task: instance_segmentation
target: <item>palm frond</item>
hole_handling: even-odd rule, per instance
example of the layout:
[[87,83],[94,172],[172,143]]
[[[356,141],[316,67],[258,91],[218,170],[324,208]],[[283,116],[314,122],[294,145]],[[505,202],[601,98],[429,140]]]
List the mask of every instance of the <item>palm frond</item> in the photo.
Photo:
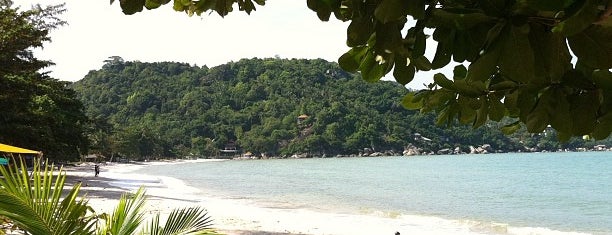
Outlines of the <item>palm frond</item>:
[[75,185],[66,196],[62,197],[66,176],[62,169],[55,177],[52,167],[45,164],[43,168],[40,161],[35,161],[33,170],[29,176],[24,160],[20,159],[19,163],[7,168],[0,166],[0,172],[4,178],[0,179],[0,215],[7,217],[16,225],[32,234],[60,235],[65,234],[85,234],[93,232],[94,218],[86,215],[91,208],[87,206],[87,201],[83,199],[76,200],[80,188],[80,184]]
[[167,220],[164,225],[160,224],[160,214],[158,213],[151,222],[149,226],[144,230],[142,234],[159,235],[175,235],[216,234],[211,230],[212,221],[206,210],[200,207],[190,207],[192,208],[175,209],[169,214]]
[[144,214],[143,211],[145,200],[145,190],[141,187],[136,193],[130,196],[129,194],[123,194],[117,206],[111,215],[107,215],[103,217],[106,221],[103,227],[98,230],[98,234],[103,235],[130,235],[135,233],[142,223]]

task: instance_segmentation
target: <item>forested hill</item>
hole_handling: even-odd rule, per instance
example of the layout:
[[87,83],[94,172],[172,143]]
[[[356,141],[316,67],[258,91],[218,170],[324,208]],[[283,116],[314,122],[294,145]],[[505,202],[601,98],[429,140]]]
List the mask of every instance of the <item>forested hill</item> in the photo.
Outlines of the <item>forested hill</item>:
[[[457,126],[450,128],[433,126],[434,117],[430,115],[418,115],[403,108],[399,102],[408,90],[394,82],[384,81],[376,83],[367,83],[356,75],[343,72],[337,64],[321,60],[289,59],[245,59],[211,68],[193,66],[182,63],[166,62],[154,63],[128,62],[114,56],[99,70],[91,72],[72,86],[85,106],[87,114],[95,121],[90,138],[92,142],[91,151],[137,158],[152,157],[184,156],[190,154],[204,156],[218,156],[221,149],[235,147],[242,152],[263,153],[276,156],[286,156],[305,153],[316,155],[354,154],[367,148],[377,151],[393,150],[400,153],[407,146],[412,145],[433,151],[445,148],[460,147],[465,150],[469,145],[491,144],[495,150],[512,151],[519,149],[518,141],[505,136],[496,128],[483,128],[474,130],[469,127]],[[416,132],[432,141],[425,141]]]

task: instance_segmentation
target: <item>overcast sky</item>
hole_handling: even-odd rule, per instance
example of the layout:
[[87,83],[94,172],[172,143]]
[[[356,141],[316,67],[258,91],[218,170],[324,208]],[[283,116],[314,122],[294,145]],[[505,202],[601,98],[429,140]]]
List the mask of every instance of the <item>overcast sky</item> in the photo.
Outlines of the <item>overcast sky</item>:
[[[265,6],[259,8],[249,16],[243,12],[232,12],[223,19],[215,13],[190,17],[183,13],[173,11],[170,3],[154,11],[146,11],[128,16],[123,14],[117,1],[111,6],[108,0],[13,0],[16,4],[26,8],[35,3],[54,4],[66,3],[66,12],[61,16],[69,24],[53,31],[50,35],[53,42],[45,44],[44,49],[35,51],[37,57],[53,61],[56,65],[49,68],[52,77],[62,80],[74,81],[82,79],[90,70],[100,69],[104,60],[111,56],[119,56],[129,61],[157,62],[166,61],[185,62],[193,65],[213,67],[231,61],[256,57],[262,58],[278,56],[282,58],[321,58],[332,62],[349,49],[345,44],[347,23],[332,19],[330,22],[322,22],[317,18],[316,13],[308,9],[305,0],[269,0]],[[423,87],[424,79],[412,81],[411,87]],[[431,75],[419,74],[416,76],[431,77]]]

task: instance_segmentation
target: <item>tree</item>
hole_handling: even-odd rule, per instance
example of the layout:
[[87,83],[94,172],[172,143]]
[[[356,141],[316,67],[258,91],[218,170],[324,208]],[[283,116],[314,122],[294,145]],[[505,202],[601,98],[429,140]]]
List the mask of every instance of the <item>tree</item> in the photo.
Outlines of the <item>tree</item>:
[[[496,0],[492,1],[474,0],[307,0],[307,6],[314,11],[321,20],[328,21],[332,14],[341,21],[350,21],[347,31],[347,45],[352,48],[338,59],[345,71],[360,72],[365,81],[374,82],[392,71],[396,81],[402,84],[410,83],[417,71],[438,70],[450,64],[451,58],[456,62],[468,64],[456,66],[451,80],[441,73],[436,74],[427,89],[410,93],[404,99],[404,106],[424,112],[437,111],[439,124],[452,123],[455,119],[478,128],[488,120],[500,121],[504,116],[517,120],[503,128],[508,133],[518,130],[522,122],[530,132],[540,132],[550,125],[558,131],[560,140],[566,140],[573,136],[590,135],[598,139],[606,138],[612,130],[612,19],[612,0]],[[236,7],[249,14],[256,9],[255,4],[264,5],[266,0],[173,0],[173,9],[191,15],[214,11],[224,17]],[[119,0],[124,14],[133,14],[146,9],[155,9],[171,0]],[[438,43],[433,58],[426,57],[425,52],[431,36]],[[572,63],[572,52],[577,61]]]
[[78,158],[80,151],[86,152],[88,144],[84,131],[87,120],[81,103],[76,97],[75,92],[67,87],[69,83],[56,80],[38,71],[52,64],[50,61],[39,60],[33,56],[32,48],[42,47],[42,43],[50,40],[48,36],[49,31],[65,23],[56,17],[64,11],[63,5],[46,7],[36,6],[30,10],[21,11],[17,8],[13,8],[11,1],[0,1],[0,121],[0,142],[9,143],[22,146],[28,146],[44,152],[46,156],[56,159],[73,159]]

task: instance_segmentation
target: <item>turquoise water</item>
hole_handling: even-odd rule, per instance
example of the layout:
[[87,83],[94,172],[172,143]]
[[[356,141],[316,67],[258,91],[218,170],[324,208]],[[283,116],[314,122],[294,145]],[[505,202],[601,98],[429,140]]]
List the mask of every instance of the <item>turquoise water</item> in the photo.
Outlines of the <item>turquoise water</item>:
[[400,157],[365,158],[297,159],[208,162],[167,166],[151,166],[143,169],[140,173],[174,177],[182,180],[191,186],[202,189],[206,196],[249,200],[268,207],[299,208],[346,213],[365,213],[376,212],[427,215],[450,219],[504,223],[518,227],[540,227],[563,231],[574,231],[598,234],[612,234],[612,152],[590,152],[586,153],[563,153],[507,154]]

